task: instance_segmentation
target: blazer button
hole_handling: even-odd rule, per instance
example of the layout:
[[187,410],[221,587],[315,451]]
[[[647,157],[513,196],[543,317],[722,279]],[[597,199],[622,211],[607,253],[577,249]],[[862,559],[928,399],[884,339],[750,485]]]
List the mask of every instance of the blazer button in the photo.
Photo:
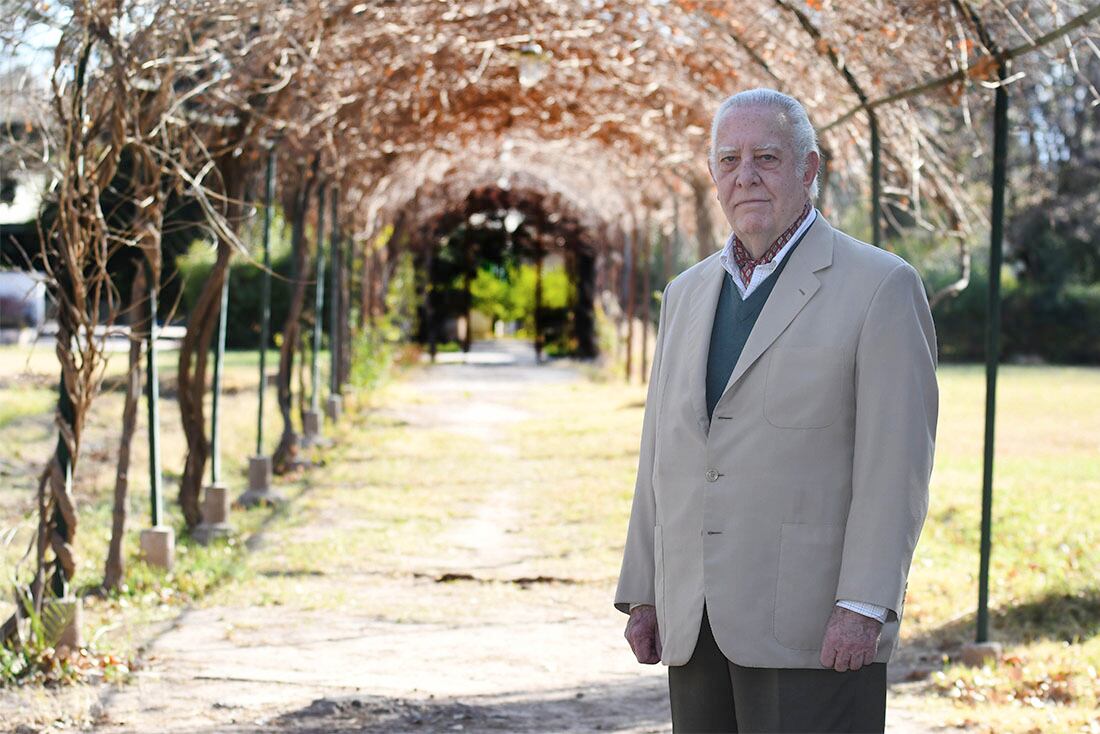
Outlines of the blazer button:
[[716,482],[720,476],[718,471],[715,469],[708,469],[705,475],[707,482]]

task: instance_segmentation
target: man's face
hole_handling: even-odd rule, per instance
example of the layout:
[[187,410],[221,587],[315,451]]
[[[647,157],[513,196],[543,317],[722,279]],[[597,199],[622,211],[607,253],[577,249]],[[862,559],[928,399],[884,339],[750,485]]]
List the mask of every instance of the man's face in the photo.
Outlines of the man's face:
[[728,112],[720,122],[717,132],[711,172],[722,208],[735,234],[751,249],[764,249],[795,221],[808,199],[808,188],[817,172],[819,156],[812,152],[807,158],[804,171],[796,157],[792,133],[784,115],[771,107],[749,107]]

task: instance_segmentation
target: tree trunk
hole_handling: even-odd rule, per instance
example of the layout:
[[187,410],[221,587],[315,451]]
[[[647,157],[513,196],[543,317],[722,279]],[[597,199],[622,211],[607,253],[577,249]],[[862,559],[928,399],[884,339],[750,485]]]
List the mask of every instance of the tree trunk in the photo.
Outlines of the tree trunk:
[[817,209],[821,211],[822,215],[828,217],[833,215],[829,208],[828,197],[832,156],[830,151],[826,146],[821,146],[821,167],[818,175],[819,193],[817,200],[815,203]]
[[[231,253],[231,244],[219,236],[215,263],[188,319],[187,330],[180,348],[178,379],[178,399],[181,415],[181,423],[187,444],[187,452],[180,483],[179,500],[188,531],[202,523],[201,494],[205,466],[210,453],[210,445],[206,436],[204,398],[207,389],[206,370],[213,336],[218,326],[223,285],[228,274]],[[226,200],[224,216],[230,226],[236,226],[240,219],[245,183],[244,160],[227,154],[218,161]]]
[[286,473],[297,454],[299,446],[299,438],[293,424],[291,378],[294,365],[294,355],[298,347],[300,331],[300,323],[306,292],[308,251],[304,239],[305,218],[312,187],[308,184],[303,186],[294,199],[293,211],[287,213],[292,219],[292,248],[294,255],[294,286],[282,335],[277,382],[277,400],[284,427],[278,445],[273,454],[273,470],[278,474]]
[[354,250],[354,241],[349,238],[345,243],[339,281],[341,310],[339,315],[338,326],[340,332],[339,345],[338,373],[336,383],[342,393],[342,388],[349,381],[352,349],[351,340],[351,307],[352,273],[355,261]]
[[[142,365],[143,342],[150,324],[150,315],[148,309],[148,284],[144,259],[139,259],[137,263],[131,289],[130,304],[131,316],[129,361],[115,484],[112,526],[108,555],[105,563],[103,588],[109,590],[119,588],[125,570],[122,550],[127,514],[128,483],[132,440],[136,425],[137,408],[142,391],[143,376]],[[146,304],[139,317],[139,304]]]
[[371,311],[373,303],[373,294],[372,281],[375,270],[373,263],[374,256],[369,239],[364,245],[359,282],[359,310],[357,320],[357,332],[362,335],[371,321]]
[[691,183],[695,199],[694,206],[695,210],[698,250],[698,259],[701,260],[713,253],[717,248],[709,203],[710,196],[712,191],[711,182],[701,176],[696,176]]
[[[75,544],[78,521],[72,489],[85,419],[99,388],[104,357],[94,330],[97,324],[113,324],[116,313],[110,298],[110,274],[106,268],[111,255],[111,233],[100,205],[102,191],[111,181],[118,162],[118,146],[108,145],[103,157],[96,159],[93,150],[103,147],[84,131],[87,112],[87,70],[95,42],[85,31],[79,45],[76,76],[68,87],[72,92],[54,97],[58,109],[71,109],[78,114],[62,116],[58,133],[67,143],[59,149],[59,165],[64,172],[56,188],[56,217],[41,240],[42,260],[57,309],[56,355],[61,368],[58,403],[53,417],[59,435],[49,461],[40,476],[37,492],[38,520],[35,537],[35,573],[28,592],[36,609],[40,610],[46,593],[56,598],[69,593],[76,568]],[[0,635],[5,641],[18,632],[19,609],[0,628]],[[47,551],[53,551],[53,560],[47,568]],[[99,305],[107,303],[107,313],[99,313]]]
[[396,225],[379,258],[381,263],[377,285],[376,302],[378,315],[386,315],[388,307],[386,298],[391,280],[398,266],[400,252],[407,250],[401,245],[407,245],[405,229],[405,219],[403,215],[399,215],[398,221],[400,226]]
[[306,317],[304,325],[300,330],[300,341],[298,350],[300,357],[297,370],[298,389],[297,396],[297,403],[299,419],[304,426],[304,415],[308,408],[307,398],[306,365],[308,363],[312,372],[313,359],[312,338],[312,318]]
[[638,236],[637,228],[628,232],[627,256],[626,265],[624,271],[626,294],[626,334],[625,338],[626,350],[625,372],[626,382],[630,382],[633,373],[634,333],[634,327],[636,300],[636,256],[637,252],[636,243]]
[[576,253],[577,290],[574,320],[577,340],[578,356],[585,358],[595,358],[598,354],[598,340],[596,336],[594,311],[597,295],[595,255],[583,245],[579,245]]
[[223,283],[227,276],[231,250],[228,243],[219,240],[215,263],[188,319],[188,327],[180,348],[178,375],[178,400],[180,407],[181,421],[187,444],[187,452],[180,484],[179,500],[188,531],[202,523],[200,500],[203,476],[210,449],[206,434],[204,403],[206,388],[206,370],[212,336],[217,327]]

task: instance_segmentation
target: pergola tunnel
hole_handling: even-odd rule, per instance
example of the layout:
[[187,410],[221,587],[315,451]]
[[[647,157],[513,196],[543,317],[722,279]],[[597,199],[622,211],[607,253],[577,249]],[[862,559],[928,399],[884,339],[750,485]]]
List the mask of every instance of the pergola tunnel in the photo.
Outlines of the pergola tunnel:
[[535,189],[513,189],[505,179],[492,185],[475,189],[429,224],[427,241],[415,243],[416,266],[427,284],[417,311],[420,316],[417,337],[434,358],[441,344],[455,345],[468,353],[474,339],[511,336],[531,340],[538,360],[544,355],[592,358],[599,354],[595,315],[600,252],[607,249],[597,233],[589,232],[567,211],[549,210],[549,197]]
[[[678,214],[669,207],[665,221],[650,216],[624,219],[605,215],[584,198],[585,190],[567,196],[536,176],[506,171],[497,176],[481,174],[465,190],[457,186],[427,187],[397,207],[393,225],[384,229],[379,239],[381,288],[390,288],[400,268],[410,267],[415,301],[408,337],[420,344],[434,360],[440,351],[469,351],[477,339],[512,338],[530,342],[537,362],[554,357],[622,361],[627,379],[647,380],[648,351],[655,331],[662,287],[679,271],[691,263],[697,247],[680,233]],[[422,198],[439,199],[424,212]],[[385,306],[363,305],[364,312],[374,313]]]

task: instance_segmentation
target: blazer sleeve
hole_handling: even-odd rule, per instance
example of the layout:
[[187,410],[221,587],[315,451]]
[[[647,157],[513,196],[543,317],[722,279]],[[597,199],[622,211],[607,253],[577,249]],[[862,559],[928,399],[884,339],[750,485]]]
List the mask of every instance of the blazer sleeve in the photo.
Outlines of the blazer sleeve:
[[614,604],[618,610],[628,614],[631,604],[655,604],[655,588],[654,530],[656,514],[653,486],[653,473],[656,444],[656,426],[660,400],[660,381],[670,285],[665,288],[662,298],[654,355],[649,378],[644,412],[637,473],[624,553]]
[[885,277],[872,298],[860,332],[855,360],[855,414],[852,495],[848,514],[836,599],[856,599],[890,609],[889,619],[900,619],[912,556],[928,510],[928,487],[932,466],[938,409],[937,354],[935,331],[925,291],[919,275],[909,264],[901,263]]

